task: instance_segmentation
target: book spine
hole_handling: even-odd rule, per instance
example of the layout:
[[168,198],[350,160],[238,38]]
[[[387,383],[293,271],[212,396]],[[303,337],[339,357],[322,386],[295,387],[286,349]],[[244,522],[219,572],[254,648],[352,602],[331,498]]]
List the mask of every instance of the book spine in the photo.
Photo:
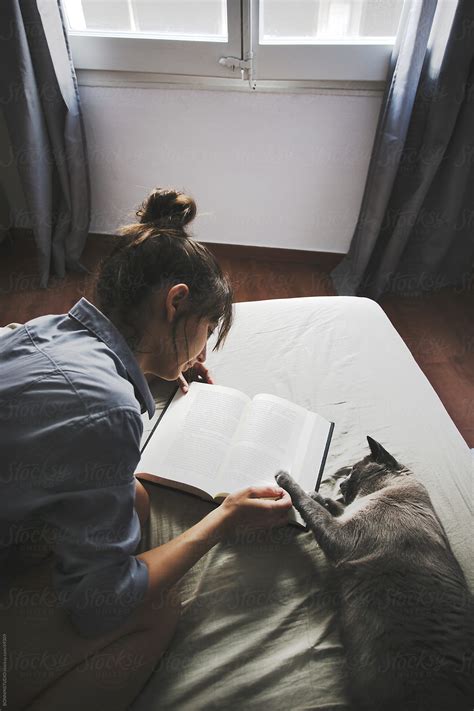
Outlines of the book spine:
[[320,467],[315,487],[315,491],[318,492],[319,490],[325,465],[330,445],[332,437],[335,424],[334,422],[331,422],[327,440]]

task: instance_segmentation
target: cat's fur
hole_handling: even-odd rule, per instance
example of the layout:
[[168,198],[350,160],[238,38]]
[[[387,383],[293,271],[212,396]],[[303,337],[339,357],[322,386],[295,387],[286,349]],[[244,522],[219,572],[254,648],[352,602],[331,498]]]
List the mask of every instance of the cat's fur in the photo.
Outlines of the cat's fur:
[[367,437],[372,454],[339,472],[348,474],[341,485],[345,505],[314,493],[308,494],[283,470],[276,475],[277,482],[290,493],[294,505],[305,520],[335,572],[341,638],[346,652],[348,675],[348,694],[357,709],[376,711],[472,711],[474,704],[473,675],[473,600],[462,571],[454,556],[442,525],[434,510],[426,489],[407,468],[399,464],[377,441]]

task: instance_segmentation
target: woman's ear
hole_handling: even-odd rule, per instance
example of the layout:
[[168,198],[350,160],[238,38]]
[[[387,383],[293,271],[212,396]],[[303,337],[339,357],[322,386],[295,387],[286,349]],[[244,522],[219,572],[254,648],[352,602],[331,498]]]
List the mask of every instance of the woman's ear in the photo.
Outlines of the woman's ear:
[[167,320],[170,323],[172,323],[181,304],[185,302],[189,293],[189,288],[184,282],[173,286],[169,290],[165,300],[165,304]]

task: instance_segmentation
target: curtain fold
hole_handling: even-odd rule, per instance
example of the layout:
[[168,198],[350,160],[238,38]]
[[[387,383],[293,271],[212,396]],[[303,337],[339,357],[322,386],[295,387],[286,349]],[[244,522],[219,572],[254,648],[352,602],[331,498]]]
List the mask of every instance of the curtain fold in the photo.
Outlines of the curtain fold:
[[85,136],[76,77],[71,57],[60,3],[56,0],[0,0],[0,96],[17,168],[23,188],[36,245],[41,288],[47,288],[51,271],[63,279],[67,271],[89,272],[80,262],[90,224],[90,185]]
[[378,125],[359,217],[348,254],[331,273],[337,294],[367,296],[377,300],[384,292],[417,294],[451,285],[470,287],[472,280],[474,252],[474,3],[470,0],[453,0],[449,3],[432,0],[414,0],[405,4]]

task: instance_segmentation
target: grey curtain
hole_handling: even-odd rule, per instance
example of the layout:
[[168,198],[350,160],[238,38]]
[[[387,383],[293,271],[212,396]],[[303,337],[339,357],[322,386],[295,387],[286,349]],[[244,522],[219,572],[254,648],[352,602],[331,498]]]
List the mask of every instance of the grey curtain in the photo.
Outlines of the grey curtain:
[[28,209],[37,249],[41,288],[47,288],[51,270],[59,277],[64,277],[66,271],[88,272],[80,262],[90,223],[90,188],[85,138],[76,77],[72,62],[60,4],[57,0],[0,0],[0,97]]
[[474,254],[474,0],[406,0],[397,41],[393,54],[358,221],[348,253],[331,274],[338,294],[366,296],[377,300],[383,293],[417,294],[447,286],[470,288],[472,282]]

